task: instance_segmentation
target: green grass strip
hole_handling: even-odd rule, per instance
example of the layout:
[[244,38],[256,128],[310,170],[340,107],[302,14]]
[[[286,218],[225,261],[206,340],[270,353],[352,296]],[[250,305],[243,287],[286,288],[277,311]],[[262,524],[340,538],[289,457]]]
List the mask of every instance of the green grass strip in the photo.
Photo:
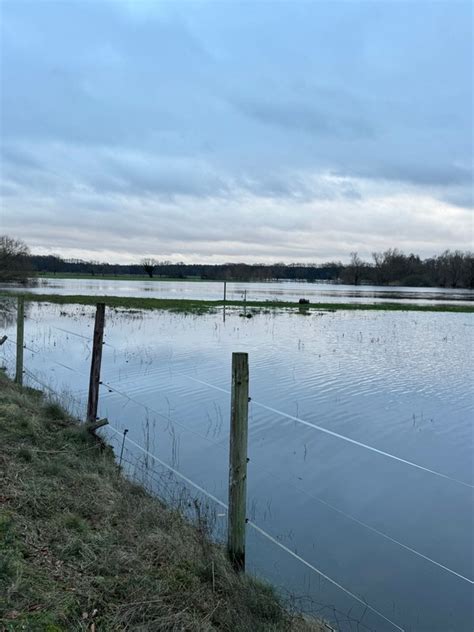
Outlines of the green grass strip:
[[[210,312],[223,307],[223,300],[173,299],[158,298],[78,295],[39,294],[27,292],[23,294],[26,300],[32,302],[42,302],[64,304],[94,305],[101,302],[110,307],[130,309],[155,309],[189,313],[203,313]],[[428,312],[474,313],[474,305],[456,304],[432,304],[424,305],[412,303],[314,303],[307,305],[301,305],[295,302],[275,301],[246,301],[246,307],[250,310],[283,310],[312,311],[316,310],[337,311],[403,311]],[[226,307],[244,308],[244,301],[226,301]],[[19,293],[10,291],[0,291],[0,297],[16,297]]]

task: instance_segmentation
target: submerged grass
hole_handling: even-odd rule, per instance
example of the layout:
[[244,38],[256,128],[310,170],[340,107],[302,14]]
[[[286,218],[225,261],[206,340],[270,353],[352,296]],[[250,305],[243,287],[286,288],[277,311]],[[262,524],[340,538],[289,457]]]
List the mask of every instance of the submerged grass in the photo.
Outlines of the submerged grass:
[[122,476],[110,448],[87,433],[83,427],[68,416],[57,403],[48,402],[38,391],[18,388],[0,372],[0,572],[0,629],[8,631],[24,630],[49,632],[106,630],[175,631],[323,631],[323,625],[291,614],[284,609],[271,588],[247,576],[237,576],[232,570],[221,547],[210,543],[205,533],[189,524],[182,516]]
[[[177,312],[198,313],[206,313],[223,307],[224,303],[220,300],[171,299],[140,297],[128,297],[85,295],[67,295],[24,293],[25,300],[35,302],[44,302],[60,304],[96,305],[100,301],[110,307],[116,307],[130,309],[157,309]],[[402,303],[315,303],[301,305],[295,302],[275,301],[228,301],[224,304],[228,307],[237,307],[260,311],[265,310],[296,310],[300,312],[310,312],[315,310],[336,311],[344,310],[357,311],[400,311],[474,313],[474,305],[441,304],[425,305]],[[0,292],[0,297],[16,297],[19,293],[5,290]]]

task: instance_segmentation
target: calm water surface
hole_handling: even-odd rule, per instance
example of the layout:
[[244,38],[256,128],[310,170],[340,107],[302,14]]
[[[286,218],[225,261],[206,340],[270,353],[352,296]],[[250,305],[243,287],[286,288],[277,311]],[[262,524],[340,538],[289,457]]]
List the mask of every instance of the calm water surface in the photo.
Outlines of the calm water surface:
[[[261,314],[247,321],[231,311],[223,323],[221,313],[193,316],[160,312],[131,312],[107,310],[102,377],[111,388],[102,385],[100,411],[120,431],[127,427],[131,439],[226,503],[229,394],[230,380],[231,352],[248,351],[251,377],[248,501],[249,518],[300,556],[406,631],[471,631],[473,627],[473,509],[473,434],[474,384],[471,365],[474,318],[471,314],[388,312],[338,312],[321,315]],[[82,306],[27,305],[25,365],[31,385],[34,378],[69,396],[71,404],[85,408],[94,310]],[[249,528],[248,533],[248,569],[305,598],[300,605],[319,612],[345,630],[397,630],[392,624]],[[160,474],[160,465],[129,442],[125,455],[137,475],[147,469]],[[313,424],[450,477],[446,479],[328,434],[300,422]],[[215,511],[216,533],[225,533],[226,512],[209,502]],[[4,315],[2,330],[14,339],[14,314]],[[12,370],[14,345],[0,347],[4,363]],[[119,449],[121,438],[108,429],[109,440]],[[263,409],[254,402],[262,402],[280,413]]]
[[[278,282],[253,283],[227,282],[227,299],[232,300],[241,300],[246,290],[248,300],[261,301],[269,300],[294,301],[304,297],[314,302],[403,302],[424,304],[437,303],[451,303],[468,304],[474,301],[474,290],[434,288],[418,288],[340,285],[325,283],[315,283],[280,281]],[[36,293],[55,294],[106,295],[110,296],[214,300],[221,300],[223,296],[223,282],[163,281],[138,281],[79,279],[39,279],[37,286],[30,290]],[[10,285],[0,285],[0,289],[13,289]]]

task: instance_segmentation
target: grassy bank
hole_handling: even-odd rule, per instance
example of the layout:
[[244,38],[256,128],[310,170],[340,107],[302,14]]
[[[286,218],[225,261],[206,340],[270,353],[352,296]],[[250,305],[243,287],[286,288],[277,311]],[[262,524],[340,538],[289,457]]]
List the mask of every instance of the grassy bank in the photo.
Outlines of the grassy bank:
[[[96,296],[86,295],[65,295],[25,293],[25,297],[27,301],[69,304],[94,305],[100,301],[111,307],[117,307],[129,309],[157,309],[191,313],[201,313],[210,312],[223,306],[223,300],[171,299],[140,297]],[[372,303],[368,304],[348,303],[312,303],[308,305],[300,305],[294,302],[274,301],[247,301],[246,305],[247,309],[260,311],[264,310],[287,309],[300,311],[305,310],[322,310],[337,311],[341,310],[360,311],[397,311],[474,313],[474,305],[458,305],[454,304],[434,305],[425,305],[394,303]],[[227,301],[225,305],[229,307],[244,308],[244,301]],[[0,291],[0,297],[16,297],[18,293],[7,291]]]
[[322,631],[321,625],[289,614],[281,605],[271,588],[247,576],[237,576],[230,567],[220,547],[210,543],[205,533],[187,523],[179,513],[168,508],[122,476],[110,450],[90,435],[56,404],[46,401],[38,391],[17,388],[0,371],[0,473],[2,484],[0,499],[0,629],[8,631],[23,630],[43,632],[140,630],[145,631],[301,631]]

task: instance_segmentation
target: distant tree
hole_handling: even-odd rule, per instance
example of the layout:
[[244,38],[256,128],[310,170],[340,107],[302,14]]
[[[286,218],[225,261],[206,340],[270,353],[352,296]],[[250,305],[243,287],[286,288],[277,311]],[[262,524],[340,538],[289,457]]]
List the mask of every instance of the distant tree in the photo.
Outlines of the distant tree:
[[349,276],[353,285],[359,285],[361,279],[361,275],[364,265],[365,265],[363,261],[359,256],[357,252],[350,252],[350,263],[348,267]]
[[[151,278],[155,276],[164,276],[172,278],[194,278],[236,281],[264,281],[274,279],[317,281],[338,281],[358,285],[364,282],[369,282],[381,285],[399,285],[415,287],[439,286],[461,288],[474,288],[474,256],[472,252],[449,251],[424,259],[413,253],[406,255],[395,247],[384,251],[372,253],[372,262],[363,261],[355,251],[351,253],[350,261],[346,264],[338,261],[322,263],[300,263],[248,264],[227,262],[222,264],[190,264],[182,262],[175,263],[147,258],[136,264],[107,264],[76,259],[65,259],[52,255],[33,255],[26,257],[26,261],[35,272],[44,272],[112,274],[125,274],[140,275],[145,273]],[[5,278],[7,266],[4,261],[0,280]]]
[[458,250],[450,253],[448,258],[449,262],[448,264],[449,268],[449,282],[451,287],[455,288],[460,286],[463,272],[464,264],[464,254]]
[[375,282],[379,284],[383,284],[386,282],[384,270],[384,254],[380,252],[373,252],[372,257],[374,261]]
[[474,253],[469,251],[464,254],[464,262],[462,278],[462,283],[461,287],[470,288],[470,289],[474,288]]
[[468,276],[464,274],[469,265],[469,260],[472,255],[471,253],[463,253],[459,251],[455,251],[446,250],[442,254],[435,258],[436,283],[441,286],[455,288],[463,285],[469,287],[470,283],[467,278],[463,280],[463,276]]
[[3,234],[0,238],[0,281],[16,281],[25,282],[32,274],[29,257],[30,253],[28,246],[22,240],[13,238]]
[[141,265],[145,273],[151,278],[153,278],[153,275],[155,270],[157,266],[157,262],[155,259],[151,258],[145,258],[141,260]]
[[51,270],[55,275],[59,270],[63,262],[60,256],[55,254],[53,254],[48,257],[50,262]]

